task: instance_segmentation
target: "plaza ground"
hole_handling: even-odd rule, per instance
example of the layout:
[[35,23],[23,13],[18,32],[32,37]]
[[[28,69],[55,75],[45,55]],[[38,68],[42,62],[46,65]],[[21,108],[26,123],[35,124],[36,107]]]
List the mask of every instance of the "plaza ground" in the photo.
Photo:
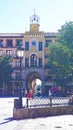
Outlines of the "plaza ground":
[[[67,115],[53,116],[47,117],[37,118],[31,119],[17,120],[13,120],[13,112],[14,102],[14,98],[0,98],[0,130],[10,130],[8,129],[13,130],[42,130],[40,129],[45,130],[45,129],[48,130],[60,130],[58,129],[63,130],[73,130],[73,115]],[[23,99],[23,100],[25,104],[25,100],[27,99]]]

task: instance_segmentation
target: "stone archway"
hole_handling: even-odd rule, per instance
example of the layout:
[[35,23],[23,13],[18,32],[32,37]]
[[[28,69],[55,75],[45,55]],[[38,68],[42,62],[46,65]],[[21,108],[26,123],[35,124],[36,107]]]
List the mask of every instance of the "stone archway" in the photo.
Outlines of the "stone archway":
[[30,89],[34,91],[34,93],[36,93],[35,90],[36,92],[36,87],[37,79],[39,79],[38,82],[40,80],[41,82],[41,77],[39,73],[35,72],[32,72],[28,73],[28,74],[26,78],[26,88],[28,92]]

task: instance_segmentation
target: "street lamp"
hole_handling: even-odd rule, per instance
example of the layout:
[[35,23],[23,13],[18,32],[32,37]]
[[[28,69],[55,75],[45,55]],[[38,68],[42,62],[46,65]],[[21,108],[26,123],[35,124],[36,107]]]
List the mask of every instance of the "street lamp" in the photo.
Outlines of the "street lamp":
[[17,48],[16,52],[17,56],[20,60],[20,83],[19,96],[19,107],[21,107],[21,109],[23,105],[22,104],[22,77],[21,79],[22,69],[21,62],[24,55],[24,50],[21,46]]

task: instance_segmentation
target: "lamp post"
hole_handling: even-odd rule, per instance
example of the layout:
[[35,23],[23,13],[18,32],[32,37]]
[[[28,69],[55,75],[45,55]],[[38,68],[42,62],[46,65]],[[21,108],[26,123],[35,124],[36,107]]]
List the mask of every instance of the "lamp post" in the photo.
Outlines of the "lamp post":
[[21,62],[24,54],[24,50],[20,45],[17,49],[16,53],[18,58],[20,59],[20,83],[19,96],[19,107],[23,108],[21,107],[23,107],[22,102],[22,77],[21,79],[22,69]]

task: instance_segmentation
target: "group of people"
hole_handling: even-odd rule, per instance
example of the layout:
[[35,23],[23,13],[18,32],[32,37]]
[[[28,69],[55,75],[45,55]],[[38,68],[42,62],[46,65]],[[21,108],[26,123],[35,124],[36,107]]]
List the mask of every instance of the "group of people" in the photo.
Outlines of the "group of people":
[[57,97],[55,96],[60,96],[60,92],[61,92],[59,88],[55,86],[49,89],[49,95],[48,93],[49,97],[52,96]]
[[[52,89],[51,87],[48,91],[48,95],[49,97],[56,96],[57,96],[58,92],[58,88],[53,87],[55,88]],[[29,89],[29,90],[26,95],[28,99],[33,98],[34,98],[34,90],[33,89]]]

